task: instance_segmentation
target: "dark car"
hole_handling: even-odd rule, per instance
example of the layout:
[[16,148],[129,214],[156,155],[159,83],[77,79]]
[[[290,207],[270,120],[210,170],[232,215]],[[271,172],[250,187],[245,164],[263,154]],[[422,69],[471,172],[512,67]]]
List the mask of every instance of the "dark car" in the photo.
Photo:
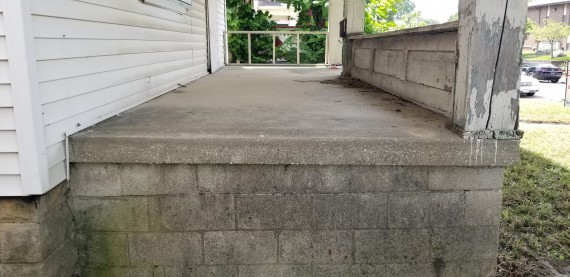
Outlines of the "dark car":
[[527,75],[531,76],[536,79],[541,80],[545,80],[549,81],[553,83],[557,83],[562,77],[563,73],[562,69],[551,64],[541,64],[537,65],[533,65],[526,70]]
[[542,63],[532,62],[524,62],[522,65],[522,72],[525,72],[526,73],[530,67],[535,66]]

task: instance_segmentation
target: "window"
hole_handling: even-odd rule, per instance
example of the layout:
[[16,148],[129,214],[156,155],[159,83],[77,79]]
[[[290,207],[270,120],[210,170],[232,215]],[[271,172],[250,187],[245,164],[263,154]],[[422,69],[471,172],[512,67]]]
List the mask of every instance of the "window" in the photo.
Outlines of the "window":
[[188,12],[191,7],[191,0],[143,0],[144,3],[147,4],[155,6],[161,8],[173,11],[177,13],[184,14],[188,13]]

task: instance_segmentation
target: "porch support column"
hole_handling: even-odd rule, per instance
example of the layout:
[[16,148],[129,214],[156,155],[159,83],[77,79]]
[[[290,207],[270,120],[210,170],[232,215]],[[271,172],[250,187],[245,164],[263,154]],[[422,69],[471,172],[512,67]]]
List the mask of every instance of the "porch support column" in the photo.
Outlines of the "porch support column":
[[329,0],[329,38],[328,45],[329,49],[328,53],[329,57],[329,64],[337,64],[342,63],[342,52],[343,44],[340,37],[340,23],[344,17],[344,0]]
[[[355,35],[359,35],[364,33],[364,26],[365,0],[344,0],[344,6],[345,18],[347,19],[347,23],[346,30],[347,36]],[[343,69],[342,76],[349,76],[352,74],[350,72],[352,56],[352,48],[351,41],[345,37],[343,45]]]
[[519,96],[517,89],[520,76],[521,57],[526,19],[528,1],[522,0],[459,0],[459,22],[458,57],[454,95],[454,106],[452,122],[457,130],[463,133],[464,138],[479,139],[519,139],[518,125]]

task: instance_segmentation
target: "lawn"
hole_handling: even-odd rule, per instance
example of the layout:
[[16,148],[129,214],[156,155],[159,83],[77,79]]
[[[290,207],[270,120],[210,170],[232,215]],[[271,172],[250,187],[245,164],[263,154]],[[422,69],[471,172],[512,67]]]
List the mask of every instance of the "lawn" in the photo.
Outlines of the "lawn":
[[520,101],[520,120],[524,122],[541,123],[561,123],[570,124],[570,108],[564,107],[562,102],[554,102],[535,100],[529,99],[525,99]]
[[528,61],[570,61],[570,56],[562,57],[556,57],[551,59],[550,54],[537,54],[533,52],[523,52],[522,54],[523,60]]
[[521,163],[507,168],[503,191],[503,203],[498,276],[548,276],[548,268],[543,261],[547,262],[559,271],[570,270],[570,125],[522,124],[520,129],[526,132],[521,142]]

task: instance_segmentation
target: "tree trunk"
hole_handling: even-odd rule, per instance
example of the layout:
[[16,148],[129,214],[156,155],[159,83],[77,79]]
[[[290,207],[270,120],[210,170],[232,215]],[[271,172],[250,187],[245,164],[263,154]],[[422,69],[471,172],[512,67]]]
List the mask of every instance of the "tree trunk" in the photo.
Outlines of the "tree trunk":
[[554,57],[553,48],[554,50],[554,42],[549,43],[551,44],[551,59],[555,58]]

